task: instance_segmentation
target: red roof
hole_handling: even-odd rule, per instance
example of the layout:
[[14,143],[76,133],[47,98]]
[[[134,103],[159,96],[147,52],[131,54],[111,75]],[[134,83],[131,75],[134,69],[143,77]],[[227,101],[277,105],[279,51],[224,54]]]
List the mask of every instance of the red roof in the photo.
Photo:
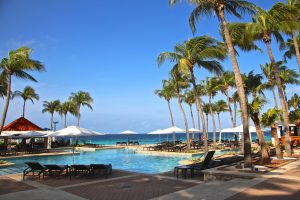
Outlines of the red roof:
[[21,117],[3,127],[3,131],[42,131],[43,129],[30,121],[23,117]]

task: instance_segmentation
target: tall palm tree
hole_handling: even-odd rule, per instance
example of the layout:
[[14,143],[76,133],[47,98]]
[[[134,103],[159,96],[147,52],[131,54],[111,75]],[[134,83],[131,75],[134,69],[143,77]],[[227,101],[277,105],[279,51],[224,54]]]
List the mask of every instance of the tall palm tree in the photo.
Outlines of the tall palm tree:
[[250,116],[255,126],[257,135],[259,140],[259,144],[261,148],[261,153],[262,155],[261,160],[262,164],[265,164],[270,163],[270,157],[269,155],[267,146],[265,142],[264,135],[261,125],[260,120],[259,113],[263,106],[266,102],[266,100],[260,96],[256,96],[249,105],[249,110]]
[[182,106],[182,97],[183,95],[181,94],[182,90],[187,88],[189,87],[188,78],[186,75],[182,75],[179,71],[177,66],[175,65],[171,72],[170,71],[171,77],[170,81],[169,79],[169,84],[173,86],[175,94],[177,98],[179,107],[182,113],[186,130],[187,149],[191,149],[190,148],[189,130],[188,125],[187,118],[184,110]]
[[220,118],[220,114],[221,112],[225,112],[229,110],[228,108],[228,104],[223,100],[221,100],[217,101],[214,105],[215,109],[216,114],[217,112],[219,127],[219,143],[221,143],[222,137],[222,132],[221,134],[222,126]]
[[[5,78],[6,77],[1,77],[0,75],[0,97],[3,98],[6,96],[6,92],[7,84]],[[1,72],[0,70],[0,74],[3,74]]]
[[267,85],[266,89],[270,89],[272,92],[274,100],[275,106],[278,107],[278,104],[276,95],[274,89],[275,85],[274,76],[273,67],[271,63],[267,63],[264,65],[260,65],[261,70],[263,74],[267,80],[266,87]]
[[[189,40],[181,44],[177,44],[174,49],[174,52],[164,52],[159,55],[157,59],[159,66],[167,60],[169,60],[172,62],[176,62],[180,72],[190,75],[190,80],[193,87],[194,94],[196,98],[197,113],[202,122],[203,135],[206,135],[206,128],[203,114],[201,106],[201,100],[198,94],[195,73],[194,75],[194,71],[196,67],[205,69],[210,72],[215,72],[213,73],[220,74],[223,70],[221,64],[218,62],[225,59],[226,55],[226,50],[223,45],[221,45],[214,39],[210,37],[206,36],[201,36]],[[206,151],[208,149],[207,140],[204,141]]]
[[289,47],[290,51],[292,46],[293,50],[291,51],[287,54],[285,54],[285,57],[288,56],[290,57],[295,54],[297,62],[299,71],[300,74],[300,61],[299,40],[299,34],[297,37],[296,32],[298,32],[300,26],[299,21],[300,8],[300,4],[299,0],[287,0],[286,4],[279,2],[275,5],[281,12],[284,11],[286,13],[281,23],[281,31],[282,31],[293,38],[292,39],[288,39]]
[[[296,55],[296,51],[294,43],[295,42],[291,39],[287,39],[286,44],[285,42],[285,47],[284,47],[286,51],[284,52],[283,59],[286,63],[287,61],[287,59],[291,59],[292,57]],[[298,44],[300,43],[300,35],[298,35],[296,39]],[[300,47],[298,47],[298,51],[300,51]]]
[[76,116],[77,112],[76,111],[76,107],[75,103],[70,101],[67,101],[61,104],[57,107],[57,112],[58,110],[59,115],[64,117],[64,128],[68,127],[67,126],[67,114],[69,113]]
[[207,76],[205,81],[202,81],[202,85],[205,92],[208,97],[208,103],[210,107],[209,106],[210,114],[212,119],[213,131],[213,144],[215,148],[216,146],[216,126],[213,111],[212,102],[212,98],[216,95],[219,88],[218,87],[218,81],[216,77],[209,78]]
[[203,109],[204,114],[205,112],[206,118],[206,125],[207,123],[206,129],[207,135],[204,136],[208,138],[208,116],[210,113],[210,104],[203,102],[203,107],[202,105]]
[[300,77],[298,73],[294,70],[286,68],[288,67],[282,66],[279,69],[279,74],[282,86],[283,92],[285,99],[286,104],[287,106],[287,101],[286,86],[289,85],[300,85],[299,77]]
[[234,109],[234,123],[236,126],[237,121],[236,123],[237,119],[236,121],[237,115],[237,103],[239,103],[239,97],[237,92],[234,92],[231,98],[232,103],[233,101]]
[[260,95],[264,95],[263,90],[265,89],[265,85],[262,83],[263,77],[261,74],[254,74],[254,71],[250,71],[245,77],[245,88],[246,94],[251,94],[253,98],[256,98],[258,94]]
[[229,93],[229,89],[233,87],[234,87],[235,83],[234,76],[233,72],[229,71],[225,71],[219,78],[219,79],[218,83],[220,91],[226,96],[227,100],[227,107],[230,114],[230,117],[232,124],[233,129],[235,126],[236,128],[236,125],[234,121],[233,115],[231,107],[231,103]]
[[292,99],[288,100],[288,106],[290,110],[291,106],[294,110],[296,110],[300,108],[300,98],[296,93],[290,98]]
[[[162,89],[159,89],[155,90],[155,94],[159,96],[161,98],[165,99],[167,102],[169,112],[171,121],[171,125],[174,126],[176,126],[175,125],[171,108],[170,102],[171,98],[175,97],[174,91],[173,87],[166,83],[168,82],[164,81],[163,80],[163,85]],[[176,138],[176,136],[174,131],[173,136],[173,141],[175,144]]]
[[[245,142],[245,167],[249,167],[252,165],[251,152],[251,146],[249,132],[247,99],[244,91],[243,82],[238,63],[236,57],[236,53],[234,49],[234,45],[229,31],[227,25],[225,14],[231,14],[239,18],[241,18],[244,13],[247,12],[253,14],[259,9],[252,3],[248,2],[244,0],[187,0],[193,3],[197,6],[192,12],[190,19],[190,25],[194,33],[195,31],[195,20],[201,19],[202,15],[216,16],[219,20],[222,27],[223,32],[225,41],[232,64],[235,77],[236,85],[237,89],[240,99],[241,108],[242,112],[243,130]],[[173,5],[180,0],[169,0],[169,4]]]
[[272,136],[274,137],[275,143],[276,152],[276,156],[278,159],[282,159],[283,157],[281,150],[281,146],[279,140],[277,132],[277,129],[276,120],[278,120],[278,116],[280,116],[278,108],[277,109],[276,107],[272,109],[268,109],[267,112],[262,114],[261,118],[261,122],[264,127],[271,127]]
[[18,90],[13,93],[12,95],[12,99],[16,97],[21,97],[23,100],[23,112],[22,117],[26,116],[25,115],[25,111],[26,101],[29,100],[33,103],[34,103],[34,99],[37,100],[39,100],[39,96],[32,87],[28,86],[24,88],[23,91],[18,91]]
[[286,102],[284,98],[283,90],[281,80],[279,74],[279,67],[276,63],[274,55],[272,51],[271,46],[272,37],[275,37],[278,42],[282,45],[284,44],[283,39],[280,33],[281,27],[280,19],[282,19],[285,13],[275,6],[274,6],[268,11],[260,10],[257,15],[253,17],[253,22],[245,24],[241,23],[237,24],[233,24],[233,28],[235,26],[245,26],[245,30],[247,35],[253,40],[257,41],[261,41],[265,43],[270,60],[273,67],[274,75],[276,84],[283,113],[284,128],[285,136],[285,148],[288,156],[291,156],[290,134],[289,130],[289,126],[288,111],[286,106]]
[[69,100],[75,103],[76,107],[76,115],[78,120],[78,124],[77,124],[79,127],[80,123],[81,115],[80,110],[81,106],[85,106],[93,110],[92,106],[90,105],[93,103],[93,99],[92,98],[88,92],[80,91],[79,91],[75,93],[71,93],[71,97],[70,95]]
[[5,82],[7,83],[6,94],[6,98],[0,125],[0,136],[5,122],[7,113],[9,105],[11,94],[11,81],[12,77],[31,80],[32,81],[37,82],[37,81],[34,77],[29,74],[28,75],[28,71],[44,71],[45,69],[41,62],[34,60],[30,58],[31,50],[31,49],[26,47],[22,47],[18,49],[13,51],[10,51],[7,58],[3,58],[0,64],[0,68],[2,69],[1,74],[0,76],[5,78]]
[[50,125],[51,132],[53,129],[53,119],[54,113],[58,110],[60,103],[60,101],[59,100],[55,100],[53,101],[44,101],[43,103],[43,107],[44,107],[42,111],[42,113],[48,112],[48,114],[49,112],[51,116]]
[[[192,107],[195,102],[195,96],[193,91],[189,90],[187,90],[184,95],[184,98],[183,99],[185,103],[189,105],[191,118],[192,122],[193,128],[195,128],[195,122],[193,113],[192,108]],[[192,139],[194,140],[194,132],[192,135]]]

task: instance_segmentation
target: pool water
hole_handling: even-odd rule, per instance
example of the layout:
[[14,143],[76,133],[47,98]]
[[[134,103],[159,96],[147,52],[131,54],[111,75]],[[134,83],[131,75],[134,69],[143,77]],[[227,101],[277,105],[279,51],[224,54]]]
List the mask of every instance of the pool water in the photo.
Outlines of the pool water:
[[12,158],[4,159],[10,162],[16,163],[16,165],[12,167],[0,169],[0,175],[10,174],[15,173],[21,173],[26,167],[25,162],[30,161],[34,161],[39,162],[42,164],[65,164],[69,165],[73,164],[82,164],[101,163],[106,164],[111,163],[114,169],[119,169],[128,171],[144,173],[148,174],[152,174],[161,173],[173,170],[174,166],[179,165],[179,161],[189,159],[192,157],[184,156],[160,156],[144,154],[136,153],[132,150],[122,149],[117,149],[115,150],[100,150],[93,152],[80,152],[80,154],[71,155],[51,156],[36,157],[24,158]]

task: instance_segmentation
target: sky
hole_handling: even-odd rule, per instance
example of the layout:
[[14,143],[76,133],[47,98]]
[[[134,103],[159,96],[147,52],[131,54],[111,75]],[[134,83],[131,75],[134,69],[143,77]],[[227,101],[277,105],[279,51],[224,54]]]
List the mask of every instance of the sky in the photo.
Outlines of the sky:
[[[124,130],[129,129],[143,133],[171,126],[167,105],[165,101],[154,95],[154,90],[161,88],[163,79],[168,79],[168,72],[174,64],[166,63],[158,68],[156,58],[162,51],[172,51],[175,45],[195,36],[210,35],[220,40],[218,22],[215,17],[203,17],[197,24],[197,32],[194,36],[189,27],[188,20],[193,6],[183,2],[172,7],[168,5],[168,0],[124,0],[120,1],[102,0],[51,0],[46,1],[34,0],[0,0],[0,59],[7,57],[8,51],[17,49],[22,46],[27,46],[33,49],[31,57],[42,62],[46,68],[46,72],[40,73],[30,73],[40,82],[36,83],[24,80],[13,79],[12,90],[21,90],[28,85],[35,88],[41,99],[33,104],[27,101],[25,117],[42,127],[50,127],[50,115],[41,113],[43,101],[58,100],[62,102],[67,100],[71,92],[76,92],[80,90],[89,92],[94,99],[93,112],[87,108],[82,108],[81,126],[105,133],[118,133]],[[263,43],[257,43],[265,52],[240,53],[238,59],[242,73],[253,70],[260,74],[259,65],[269,62]],[[21,116],[22,112],[22,99],[13,99],[10,105],[6,122],[8,123]],[[183,119],[175,99],[171,103],[176,126],[184,127]],[[268,10],[276,0],[253,0],[252,2]],[[228,112],[220,115],[224,129],[231,126]],[[278,45],[273,41],[272,46],[277,61],[282,59],[282,53],[278,49]],[[197,70],[197,77],[198,81],[212,75],[202,70]],[[59,121],[57,128],[63,128],[63,119],[55,113],[54,121]],[[232,70],[231,62],[228,58],[223,64],[224,70]],[[286,64],[291,68],[298,69],[294,58]],[[298,87],[288,88],[288,96],[292,95],[294,91],[300,91]],[[69,115],[67,124],[71,125],[76,123],[76,119]],[[266,92],[269,102],[269,106],[273,106],[273,101],[270,93]],[[188,107],[184,105],[189,121],[189,127],[191,124]],[[239,21],[235,18],[227,16],[229,22]],[[213,100],[224,99],[223,95],[217,95]],[[3,100],[0,100],[0,111],[3,111]],[[251,16],[245,16],[244,21],[249,21]],[[208,130],[212,130],[211,122]],[[203,100],[208,101],[204,96]]]

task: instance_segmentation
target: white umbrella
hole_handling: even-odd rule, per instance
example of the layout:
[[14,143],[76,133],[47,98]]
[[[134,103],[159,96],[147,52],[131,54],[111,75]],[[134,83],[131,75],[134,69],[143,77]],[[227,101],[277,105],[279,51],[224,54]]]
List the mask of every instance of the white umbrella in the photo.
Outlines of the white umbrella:
[[[238,132],[236,133],[241,132],[243,132],[243,125],[240,125],[240,126],[233,128],[226,128],[221,130],[221,132]],[[256,132],[256,130],[254,126],[249,126],[249,132]]]
[[159,136],[159,142],[161,142],[160,135],[161,134],[166,134],[163,130],[159,129],[155,131],[153,131],[149,133],[147,133],[151,135],[158,134]]
[[166,132],[162,131],[164,130],[159,129],[155,131],[153,131],[147,134],[166,134]]
[[105,135],[102,133],[100,133],[83,128],[76,126],[69,126],[69,127],[59,130],[53,133],[48,134],[47,136],[50,137],[60,137],[71,136],[75,137],[80,136],[94,136]]
[[[126,130],[126,131],[121,132],[121,134],[131,135],[136,134],[138,133],[130,130]],[[129,141],[130,141],[129,137],[127,138],[128,142],[128,146],[129,145]]]
[[200,133],[201,131],[199,129],[191,128],[189,130],[190,133]]
[[[83,128],[76,126],[69,126],[69,127],[59,130],[53,133],[48,134],[47,136],[50,137],[62,137],[69,136],[78,138],[76,137],[80,136],[94,136],[105,135],[102,133],[100,133]],[[74,162],[74,158],[75,144],[74,142],[73,149],[73,164]]]
[[177,127],[176,126],[172,126],[172,127],[165,129],[162,130],[166,133],[181,133],[185,132],[185,130]]
[[126,131],[121,132],[121,134],[136,134],[138,133],[130,130],[126,130]]
[[172,127],[165,129],[163,129],[163,130],[166,134],[173,133],[173,142],[175,146],[176,138],[175,133],[181,133],[186,131],[182,129],[175,126],[172,126]]

